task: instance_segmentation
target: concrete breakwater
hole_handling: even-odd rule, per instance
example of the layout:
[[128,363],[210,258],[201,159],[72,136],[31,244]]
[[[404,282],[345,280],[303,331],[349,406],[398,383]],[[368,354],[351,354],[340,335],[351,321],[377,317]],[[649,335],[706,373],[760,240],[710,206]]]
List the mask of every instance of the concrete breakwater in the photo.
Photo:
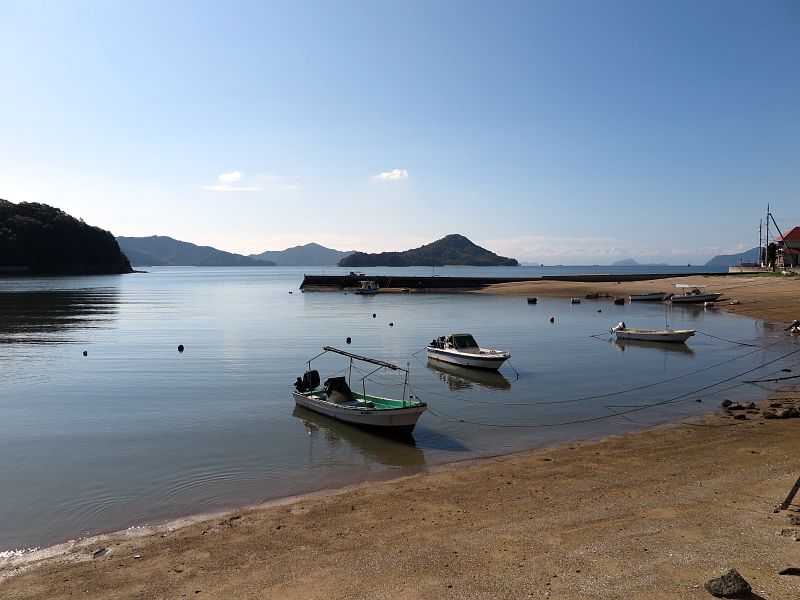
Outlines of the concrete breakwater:
[[405,288],[419,290],[478,289],[492,284],[537,281],[602,282],[640,281],[678,277],[705,276],[718,276],[722,273],[660,273],[658,274],[607,274],[561,275],[530,277],[458,277],[374,275],[305,275],[299,289],[316,288],[328,288],[339,289],[357,287],[361,280],[375,280],[381,288]]

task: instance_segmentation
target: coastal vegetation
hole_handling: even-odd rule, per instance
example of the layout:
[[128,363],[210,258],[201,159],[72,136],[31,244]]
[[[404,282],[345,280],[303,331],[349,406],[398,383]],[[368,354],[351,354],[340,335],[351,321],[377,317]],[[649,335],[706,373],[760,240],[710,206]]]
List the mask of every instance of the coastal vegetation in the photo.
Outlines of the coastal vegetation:
[[132,271],[128,258],[123,253],[111,232],[87,224],[54,207],[45,204],[21,202],[17,204],[0,199],[0,272],[19,274],[51,274],[62,275],[85,274],[115,274],[128,273]]
[[468,266],[518,266],[518,260],[500,256],[475,244],[463,235],[457,234],[451,234],[441,239],[418,248],[400,252],[385,252],[374,254],[357,252],[339,261],[338,265],[342,267],[366,267],[383,266],[392,267],[457,265]]
[[117,237],[118,244],[127,255],[134,266],[204,266],[208,267],[231,266],[275,266],[274,262],[222,251],[208,246],[200,246],[187,242],[176,240],[170,237],[156,235],[147,237]]

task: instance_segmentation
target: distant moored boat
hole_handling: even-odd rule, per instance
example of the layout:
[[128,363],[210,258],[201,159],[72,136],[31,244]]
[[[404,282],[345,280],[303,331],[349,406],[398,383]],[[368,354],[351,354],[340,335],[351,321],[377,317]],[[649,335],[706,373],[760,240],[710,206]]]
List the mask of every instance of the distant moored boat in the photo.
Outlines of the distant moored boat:
[[671,296],[669,293],[661,292],[651,292],[653,293],[635,294],[631,294],[629,297],[630,301],[662,301],[667,299]]

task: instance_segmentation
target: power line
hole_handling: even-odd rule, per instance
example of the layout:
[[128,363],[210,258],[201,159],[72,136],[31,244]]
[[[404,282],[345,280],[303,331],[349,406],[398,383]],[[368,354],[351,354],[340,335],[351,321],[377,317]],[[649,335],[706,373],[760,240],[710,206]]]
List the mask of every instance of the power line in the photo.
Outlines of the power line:
[[459,418],[454,418],[428,410],[433,415],[451,422],[458,422],[473,425],[500,428],[525,428],[530,429],[571,425],[599,421],[614,417],[622,416],[643,410],[673,403],[684,398],[698,393],[745,375],[800,352],[799,348],[756,367],[747,370],[709,385],[701,387],[686,393],[680,394],[671,398],[650,404],[633,407],[629,410],[613,414],[555,423],[519,424],[500,424],[472,421]]

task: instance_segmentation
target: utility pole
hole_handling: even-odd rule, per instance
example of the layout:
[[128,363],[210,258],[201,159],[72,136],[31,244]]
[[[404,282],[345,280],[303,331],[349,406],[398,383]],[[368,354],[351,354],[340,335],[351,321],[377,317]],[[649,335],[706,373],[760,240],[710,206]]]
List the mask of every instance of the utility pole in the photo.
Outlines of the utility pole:
[[765,228],[764,251],[764,258],[765,266],[770,267],[768,253],[769,255],[769,219],[770,213],[769,202],[767,206],[767,211],[765,221]]
[[762,244],[762,221],[760,218],[759,223],[759,263],[761,267],[765,266],[766,253]]

